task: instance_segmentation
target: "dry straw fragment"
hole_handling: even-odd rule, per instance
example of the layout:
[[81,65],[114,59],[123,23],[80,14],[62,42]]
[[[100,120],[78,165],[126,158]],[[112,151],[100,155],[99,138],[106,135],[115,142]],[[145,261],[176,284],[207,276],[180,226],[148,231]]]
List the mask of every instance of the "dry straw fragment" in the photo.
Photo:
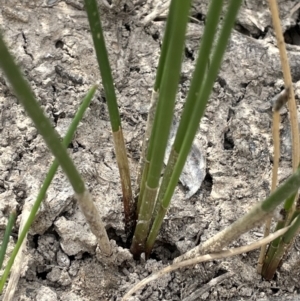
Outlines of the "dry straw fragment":
[[126,293],[122,299],[122,301],[127,301],[131,295],[143,287],[147,284],[162,277],[162,276],[178,269],[197,264],[201,262],[210,261],[218,259],[221,259],[234,256],[239,254],[248,252],[258,248],[264,245],[269,243],[278,237],[284,234],[290,227],[289,226],[275,232],[275,233],[271,234],[267,237],[260,240],[249,245],[213,253],[200,256],[173,264],[147,277],[138,283],[131,289]]
[[[12,301],[17,287],[20,276],[24,273],[27,268],[27,265],[28,257],[26,257],[26,251],[27,235],[26,235],[20,248],[18,254],[15,259],[14,264],[11,270],[11,275],[8,282],[4,297],[3,296],[3,301]],[[20,224],[19,231],[19,235],[20,235],[29,216],[32,206],[32,202],[26,202],[23,208]]]

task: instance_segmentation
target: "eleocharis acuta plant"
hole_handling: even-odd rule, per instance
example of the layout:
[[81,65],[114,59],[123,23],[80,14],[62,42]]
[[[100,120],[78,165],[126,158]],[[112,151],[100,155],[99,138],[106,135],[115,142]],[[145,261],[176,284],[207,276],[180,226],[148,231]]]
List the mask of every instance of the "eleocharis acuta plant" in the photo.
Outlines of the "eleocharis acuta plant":
[[18,99],[24,107],[27,113],[34,123],[39,132],[42,136],[50,150],[57,160],[67,176],[74,190],[80,207],[88,222],[92,232],[98,237],[99,246],[106,255],[111,255],[111,247],[103,224],[99,213],[93,202],[90,194],[86,188],[84,182],[70,157],[67,152],[66,146],[62,145],[60,138],[56,131],[53,128],[48,118],[45,116],[43,111],[37,101],[29,85],[23,76],[20,70],[14,61],[5,44],[1,36],[0,37],[0,66],[11,85]]
[[174,24],[174,16],[175,2],[173,1],[170,5],[169,10],[169,14],[167,19],[166,26],[161,49],[154,86],[152,92],[148,114],[147,121],[140,159],[137,179],[137,183],[140,190],[136,193],[139,195],[137,206],[137,213],[139,212],[142,201],[142,196],[144,195],[144,191],[150,163],[146,158],[147,153],[154,122],[156,109],[159,96],[160,87],[166,59],[169,47],[169,43],[172,31]]
[[[174,168],[178,161],[178,157],[187,132],[190,121],[197,123],[197,129],[206,104],[200,96],[200,90],[204,82],[205,74],[209,59],[210,54],[221,12],[223,1],[212,1],[208,11],[206,25],[201,44],[195,69],[185,105],[177,132],[173,147],[172,147],[168,162],[160,188],[153,216],[154,223],[152,226],[146,245],[146,254],[149,256],[162,223],[164,217],[170,204],[170,196],[167,201],[165,197],[168,186],[171,184],[171,179],[173,180],[173,184],[178,182],[179,176],[177,179],[172,177]],[[203,104],[197,114],[193,115],[193,111],[195,110],[197,101],[199,102],[203,101]],[[192,116],[197,116],[195,121]],[[185,162],[186,158],[181,159]],[[188,151],[188,153],[191,146],[190,144]]]
[[[161,186],[156,207],[155,213],[157,213],[153,218],[154,222],[147,240],[145,248],[147,256],[149,256],[168,208],[179,178],[185,163],[204,111],[221,63],[235,18],[242,1],[231,1],[228,7],[222,28],[219,33],[215,47],[212,51],[212,47],[222,7],[222,1],[212,1],[208,13],[206,26],[203,37],[195,70],[185,106],[171,153]],[[213,51],[211,63],[206,73],[209,59],[209,55]]]
[[[54,177],[59,166],[59,162],[55,159],[52,164],[43,183],[43,184],[33,205],[28,218],[21,233],[18,238],[18,240],[11,254],[3,275],[2,276],[0,282],[0,292],[2,291],[3,287],[8,276],[15,259],[28,232],[33,222],[43,200],[44,200],[47,191]],[[84,114],[90,103],[95,93],[97,86],[93,86],[87,94],[73,119],[63,140],[62,143],[66,148],[72,140],[74,134],[79,123],[82,119]]]
[[95,0],[85,0],[85,5],[92,35],[99,68],[101,74],[103,86],[108,107],[115,148],[116,157],[119,170],[123,196],[123,201],[125,220],[125,231],[129,237],[131,233],[132,233],[135,225],[135,206],[132,193],[130,173],[127,155],[123,135],[120,118],[112,75],[105,43],[98,6]]
[[[151,135],[147,152],[146,159],[149,163],[149,169],[144,169],[142,178],[146,180],[142,192],[139,196],[139,205],[138,219],[131,247],[131,251],[137,259],[144,250],[149,230],[159,184],[160,176],[163,165],[163,161],[173,118],[173,113],[175,102],[176,94],[178,86],[183,52],[186,28],[188,20],[191,1],[180,1],[172,0],[170,6],[170,11],[172,14],[171,22],[172,26],[168,43],[168,48],[166,54],[159,91],[158,101]],[[148,173],[145,177],[144,173]]]

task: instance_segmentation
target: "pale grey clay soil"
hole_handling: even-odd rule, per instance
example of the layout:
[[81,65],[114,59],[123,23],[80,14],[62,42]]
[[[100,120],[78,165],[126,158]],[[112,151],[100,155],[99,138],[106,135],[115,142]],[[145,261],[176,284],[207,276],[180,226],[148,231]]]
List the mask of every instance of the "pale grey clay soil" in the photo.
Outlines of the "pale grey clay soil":
[[[104,263],[96,247],[96,239],[91,233],[74,199],[72,190],[61,170],[56,176],[29,235],[22,273],[14,300],[73,301],[119,300],[135,283],[168,264],[177,256],[206,240],[242,215],[254,204],[269,194],[272,163],[271,100],[283,87],[282,73],[267,2],[259,0],[247,0],[242,7],[228,46],[224,61],[194,145],[192,158],[204,176],[200,189],[192,189],[191,178],[181,179],[155,248],[150,260],[137,263],[132,259],[125,241],[121,192],[104,92],[101,86],[84,117],[69,148],[70,153],[83,176],[103,217],[110,238],[118,250],[118,259],[112,263]],[[0,0],[0,27],[6,41],[16,58],[46,113],[59,133],[64,134],[83,97],[91,85],[101,82],[83,3],[79,0],[34,0],[12,1]],[[135,180],[148,106],[159,56],[165,21],[165,12],[145,25],[145,20],[156,8],[159,0],[121,0],[117,7],[110,9],[99,1],[106,40],[112,67],[132,173],[132,180]],[[170,274],[139,291],[131,300],[300,300],[299,238],[272,282],[261,280],[255,269],[259,250],[226,260],[210,262]],[[0,72],[0,236],[3,234],[10,209],[16,207],[20,216],[25,204],[33,201],[52,161],[52,156]],[[193,1],[174,120],[176,124],[186,95],[197,54],[196,50],[203,31],[208,1]],[[279,0],[280,7],[296,93],[297,103],[300,96],[300,61],[299,10],[293,12],[296,1]],[[279,180],[284,180],[291,172],[291,140],[287,109],[281,111],[282,122],[281,129],[282,138]],[[262,235],[262,228],[255,228],[230,246],[241,246],[259,239]],[[16,240],[19,225],[17,222],[9,246],[10,253]]]

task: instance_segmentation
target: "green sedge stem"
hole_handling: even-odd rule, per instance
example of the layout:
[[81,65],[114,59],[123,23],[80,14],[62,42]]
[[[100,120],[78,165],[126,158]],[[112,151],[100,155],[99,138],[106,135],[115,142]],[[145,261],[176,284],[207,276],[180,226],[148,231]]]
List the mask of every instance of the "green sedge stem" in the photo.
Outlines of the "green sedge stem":
[[102,79],[109,112],[110,120],[113,132],[118,131],[121,125],[121,121],[119,113],[115,91],[114,83],[110,66],[109,61],[107,50],[105,45],[105,41],[100,18],[97,2],[94,0],[85,0],[85,6],[87,13],[95,50]]
[[180,152],[178,155],[178,159],[176,163],[167,189],[162,202],[161,205],[162,214],[158,214],[154,221],[150,234],[147,245],[151,249],[162,223],[163,210],[165,212],[169,205],[179,178],[185,163],[198,128],[200,120],[201,120],[215,80],[217,76],[230,35],[237,14],[242,1],[243,0],[231,0],[225,18],[212,58],[211,64],[204,82],[201,86],[200,92],[197,95],[197,100],[187,129],[184,138],[183,142],[180,148]]
[[16,219],[16,211],[14,210],[10,213],[9,217],[5,232],[0,250],[0,271],[2,268],[2,266],[6,252],[9,240],[10,235],[12,231],[12,229]]
[[107,102],[111,126],[112,127],[115,150],[120,176],[122,188],[125,222],[125,230],[128,236],[132,235],[135,222],[135,212],[136,206],[132,196],[130,171],[123,135],[115,90],[113,79],[103,32],[97,2],[96,0],[85,0],[85,6],[87,13],[97,59],[100,72],[104,89]]
[[85,186],[83,181],[73,162],[67,152],[66,147],[61,144],[59,136],[52,126],[48,118],[45,116],[43,111],[36,100],[34,95],[28,83],[24,78],[19,68],[14,61],[5,44],[0,34],[0,66],[9,81],[10,82],[17,97],[24,107],[27,113],[32,120],[45,141],[47,145],[65,172],[73,188],[76,193],[81,194],[85,191]]
[[[209,8],[207,16],[207,20],[203,36],[195,69],[185,105],[177,132],[173,147],[170,154],[168,162],[160,188],[153,216],[162,222],[162,220],[167,210],[167,206],[163,208],[161,204],[167,188],[175,165],[177,161],[179,152],[185,136],[195,105],[200,89],[203,83],[207,64],[211,50],[220,15],[222,8],[223,1],[212,1]],[[150,253],[158,233],[161,224],[156,223],[155,227],[151,229],[147,242],[146,253]],[[160,209],[162,212],[158,213]]]
[[[171,0],[172,14],[172,29],[168,40],[169,44],[166,56],[165,64],[162,76],[159,93],[159,98],[151,136],[147,153],[147,159],[150,163],[144,194],[142,198],[138,220],[133,239],[131,250],[134,256],[138,257],[143,250],[145,241],[148,234],[152,213],[154,205],[161,172],[163,164],[163,160],[173,117],[173,113],[180,74],[182,56],[184,45],[186,28],[188,20],[188,15],[191,4],[191,0]],[[151,195],[151,199],[146,197]],[[155,154],[155,158],[151,157]]]
[[[3,275],[0,281],[0,292],[2,291],[5,283],[15,259],[22,244],[32,224],[40,206],[46,195],[46,192],[52,181],[54,177],[59,165],[57,160],[55,159],[52,164],[48,172],[43,184],[33,205],[32,209],[21,233],[11,255]],[[84,99],[73,120],[62,142],[64,146],[69,145],[76,129],[91,101],[95,93],[97,86],[93,86],[89,91]]]

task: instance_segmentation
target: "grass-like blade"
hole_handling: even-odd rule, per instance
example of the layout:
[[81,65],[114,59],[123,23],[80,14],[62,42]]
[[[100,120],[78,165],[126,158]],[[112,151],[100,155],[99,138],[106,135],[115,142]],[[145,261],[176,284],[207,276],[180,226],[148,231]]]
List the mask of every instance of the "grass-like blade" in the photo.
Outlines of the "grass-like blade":
[[[286,253],[290,247],[299,231],[300,227],[300,211],[296,210],[291,220],[291,226],[287,232],[281,237],[275,241],[273,241],[270,245],[266,255],[264,264],[262,270],[262,275],[266,280],[270,280],[273,278],[277,268],[282,260],[283,257]],[[285,221],[277,223],[276,230],[282,223],[282,227],[286,226],[285,225]]]
[[117,162],[119,170],[122,188],[125,219],[125,229],[128,236],[133,232],[133,228],[135,224],[135,204],[132,195],[131,180],[128,160],[125,146],[118,107],[113,79],[107,51],[104,38],[98,6],[96,0],[85,0],[85,6],[88,18],[99,68],[105,93],[109,113],[115,148]]
[[[185,105],[175,139],[164,174],[164,176],[159,191],[153,217],[156,218],[158,214],[160,215],[159,219],[162,220],[168,208],[162,208],[162,201],[167,188],[175,165],[177,161],[180,150],[194,109],[198,94],[204,81],[205,72],[215,35],[220,15],[222,9],[223,1],[212,1],[209,8],[207,16],[205,29],[203,35],[195,69]],[[146,248],[146,252],[149,256],[160,227],[155,226],[151,231],[147,240]]]
[[147,243],[147,252],[151,251],[154,241],[157,236],[163,220],[163,218],[168,208],[176,186],[190,150],[192,143],[197,131],[201,118],[203,115],[215,80],[217,76],[232,28],[242,0],[231,0],[229,4],[225,18],[215,47],[213,53],[210,66],[204,81],[201,86],[200,90],[197,94],[197,99],[193,108],[188,126],[185,130],[184,137],[178,138],[179,145],[177,146],[180,150],[179,154],[174,154],[178,157],[171,176],[165,193],[161,202],[159,210],[156,216],[149,235]]
[[5,231],[3,239],[0,250],[0,271],[2,268],[2,266],[6,252],[9,240],[10,235],[14,224],[16,219],[16,211],[14,210],[10,213],[7,225]]
[[162,169],[164,156],[166,148],[172,121],[176,95],[180,75],[180,71],[185,38],[186,29],[191,2],[190,0],[181,1],[179,0],[172,0],[170,5],[173,7],[172,12],[173,24],[168,42],[169,44],[160,85],[159,98],[147,154],[147,161],[150,162],[149,169],[145,186],[145,191],[142,198],[138,219],[131,247],[131,251],[136,258],[144,251],[145,243],[149,229],[159,183],[160,175]]
[[264,222],[266,217],[273,213],[274,209],[292,195],[297,192],[300,186],[300,166],[289,178],[264,200],[256,204],[250,211],[233,223],[202,244],[189,251],[175,260],[176,262],[191,258],[211,251],[216,252],[220,250],[244,233]]
[[105,229],[98,211],[89,193],[86,189],[85,184],[74,164],[67,152],[67,148],[61,142],[58,133],[53,129],[49,119],[45,116],[43,111],[39,105],[30,86],[23,76],[19,68],[14,61],[5,44],[1,35],[0,36],[0,67],[4,72],[14,91],[18,99],[21,103],[30,117],[52,153],[58,161],[69,180],[76,194],[77,200],[82,211],[92,231],[98,239],[99,246],[104,253],[109,256],[111,255],[111,247]]
[[[169,13],[166,24],[159,60],[154,86],[151,97],[150,105],[148,113],[146,127],[144,136],[143,140],[142,149],[137,179],[137,183],[139,187],[139,196],[137,206],[137,213],[139,212],[141,203],[143,198],[144,190],[149,169],[149,161],[146,160],[146,155],[148,151],[148,147],[150,139],[156,112],[159,95],[160,87],[166,59],[168,51],[170,45],[169,41],[170,41],[172,29],[174,25],[174,12],[176,2],[172,1],[169,8]],[[154,135],[152,135],[152,139],[154,139]]]
[[[9,274],[14,261],[23,242],[32,224],[40,206],[46,195],[46,192],[52,181],[59,166],[58,161],[55,159],[52,164],[42,185],[42,186],[34,203],[32,209],[21,233],[18,238],[17,242],[13,250],[3,275],[0,281],[0,293],[2,290],[4,285],[7,278]],[[83,101],[72,121],[65,136],[63,140],[63,145],[67,147],[71,141],[76,129],[91,101],[95,93],[97,86],[93,86],[89,91],[83,100]]]

